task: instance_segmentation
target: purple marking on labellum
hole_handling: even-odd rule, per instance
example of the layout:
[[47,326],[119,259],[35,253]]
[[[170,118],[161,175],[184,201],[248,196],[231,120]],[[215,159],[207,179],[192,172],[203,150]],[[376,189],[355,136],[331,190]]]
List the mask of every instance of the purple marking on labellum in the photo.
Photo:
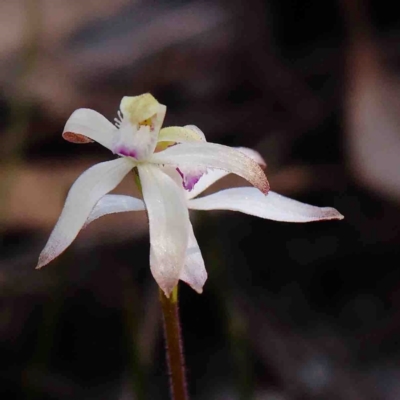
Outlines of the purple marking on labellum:
[[199,180],[203,174],[204,173],[190,174],[185,174],[178,168],[176,168],[177,172],[181,175],[182,179],[182,183],[184,188],[189,191],[193,190],[194,187]]
[[137,158],[137,154],[136,150],[127,148],[127,147],[122,146],[120,147],[116,147],[118,148],[114,149],[114,153],[124,156],[129,157]]

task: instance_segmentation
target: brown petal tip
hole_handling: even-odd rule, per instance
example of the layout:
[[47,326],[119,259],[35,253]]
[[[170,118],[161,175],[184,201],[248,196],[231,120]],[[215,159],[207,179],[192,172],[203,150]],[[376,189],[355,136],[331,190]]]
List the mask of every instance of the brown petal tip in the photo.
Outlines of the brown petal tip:
[[94,141],[89,138],[81,134],[79,134],[71,132],[64,132],[62,135],[64,139],[70,142],[80,144],[91,143]]

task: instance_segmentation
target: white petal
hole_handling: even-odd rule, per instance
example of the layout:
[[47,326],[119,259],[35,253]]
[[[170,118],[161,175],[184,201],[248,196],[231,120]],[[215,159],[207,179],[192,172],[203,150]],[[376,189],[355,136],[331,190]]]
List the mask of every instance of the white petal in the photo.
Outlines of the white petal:
[[186,201],[183,191],[174,181],[174,180],[162,171],[157,166],[149,164],[139,164],[138,169],[141,182],[144,200],[148,214],[150,229],[150,243],[152,250],[150,253],[150,265],[152,273],[157,283],[168,297],[177,283],[184,265],[189,233],[189,224],[190,224]]
[[338,211],[333,208],[327,207],[322,208],[306,204],[280,195],[271,191],[267,196],[262,195],[257,189],[249,187],[243,187],[224,190],[211,195],[189,201],[189,208],[199,210],[226,210],[239,211],[244,213],[262,218],[278,221],[291,222],[309,222],[321,220],[341,219],[345,218]]
[[145,210],[145,206],[143,201],[139,199],[130,196],[122,195],[116,195],[112,194],[110,195],[106,195],[101,198],[94,207],[85,223],[85,227],[95,220],[103,216],[110,214],[123,212],[136,211],[141,211]]
[[75,182],[72,186],[68,194],[65,204],[58,222],[53,230],[47,243],[39,258],[37,269],[47,264],[60,254],[70,245],[84,225],[93,208],[101,197],[116,187],[128,172],[135,166],[130,160],[123,158],[98,164],[85,171]]
[[197,293],[202,293],[204,284],[207,278],[207,273],[205,267],[203,258],[195,236],[194,234],[192,225],[190,223],[189,230],[190,228],[188,246],[186,252],[185,263],[180,275],[180,280],[184,281],[192,287]]
[[174,127],[168,127],[161,129],[158,139],[159,142],[165,141],[182,143],[181,142],[205,141],[204,134],[200,134],[198,131],[185,127],[172,126]]
[[263,157],[260,154],[260,153],[253,149],[244,147],[233,147],[237,150],[241,152],[247,156],[252,159],[264,169],[266,168],[267,164]]
[[112,148],[112,142],[117,129],[116,127],[101,114],[91,109],[79,109],[74,111],[66,123],[63,133],[63,138],[74,143],[87,143],[92,141],[96,141],[105,147],[111,150]]
[[173,165],[183,169],[186,167],[204,167],[221,169],[239,175],[250,182],[262,192],[267,193],[269,189],[269,185],[266,177],[260,166],[250,158],[239,151],[226,146],[211,143],[197,142],[184,143],[168,148],[162,152],[153,154],[148,161],[160,164]]
[[[201,193],[217,181],[229,174],[229,172],[223,170],[213,169],[208,169],[206,173],[202,175],[195,185],[192,190],[187,192],[187,198],[190,199],[197,197]],[[266,168],[266,163],[262,156],[256,151],[252,149],[243,147],[235,147],[235,149],[241,152],[258,163],[262,169]]]

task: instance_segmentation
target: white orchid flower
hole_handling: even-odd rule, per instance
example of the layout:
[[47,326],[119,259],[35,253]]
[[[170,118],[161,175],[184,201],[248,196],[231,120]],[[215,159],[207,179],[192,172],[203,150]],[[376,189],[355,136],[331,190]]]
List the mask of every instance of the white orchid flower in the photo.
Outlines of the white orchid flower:
[[[207,275],[204,262],[189,219],[188,209],[199,210],[233,210],[271,220],[291,222],[306,222],[344,218],[337,210],[328,207],[321,208],[299,202],[272,192],[265,196],[269,189],[268,182],[262,170],[266,165],[260,154],[253,150],[245,148],[234,149],[206,142],[204,134],[195,126],[161,128],[167,107],[160,104],[148,93],[137,97],[124,97],[121,103],[119,117],[115,126],[97,112],[87,109],[79,109],[72,114],[65,126],[63,136],[66,140],[76,143],[87,143],[95,140],[121,157],[115,160],[95,165],[81,175],[70,189],[61,215],[39,259],[37,268],[41,268],[63,252],[73,241],[81,229],[100,217],[111,213],[147,210],[150,229],[150,265],[152,273],[159,286],[168,297],[179,280],[184,281],[201,294]],[[144,200],[124,195],[108,195],[132,168],[137,168]],[[218,180],[230,173],[234,173],[246,179],[255,186],[226,189],[201,198],[195,198]]]
[[[299,202],[270,191],[266,196],[255,187],[237,187],[223,190],[203,197],[195,198],[214,183],[229,173],[221,170],[209,170],[199,178],[193,191],[183,189],[181,176],[173,169],[165,167],[164,172],[180,185],[185,194],[187,208],[194,210],[227,210],[236,211],[266,219],[285,222],[310,222],[324,220],[343,219],[342,215],[335,209],[330,207],[318,207]],[[200,294],[207,278],[207,274],[201,252],[195,237],[192,226],[189,221],[189,237],[183,267],[180,272],[179,279],[186,282]],[[99,200],[86,221],[85,226],[104,215],[121,212],[136,211],[142,211],[146,210],[145,202],[137,198],[124,195],[106,195]],[[263,164],[263,159],[256,151],[245,148],[237,148],[242,152]],[[153,248],[152,244],[150,258],[152,266]],[[153,275],[157,276],[152,267]]]
[[[84,225],[101,215],[114,212],[146,209],[149,218],[150,236],[150,265],[153,276],[168,297],[180,278],[184,280],[196,290],[200,292],[206,278],[204,264],[190,222],[184,187],[196,194],[196,187],[201,187],[199,180],[202,174],[210,168],[236,174],[248,180],[263,197],[269,190],[268,181],[261,167],[249,156],[229,147],[206,142],[203,133],[194,127],[170,127],[161,129],[166,110],[150,93],[134,97],[124,97],[121,102],[119,116],[115,126],[99,113],[89,109],[78,109],[69,118],[64,129],[63,136],[66,140],[76,143],[85,143],[96,141],[120,157],[115,160],[101,163],[90,168],[79,177],[70,189],[60,217],[45,247],[40,255],[37,268],[41,268],[63,252],[74,240]],[[118,185],[127,173],[137,167],[144,201],[127,197],[104,196]],[[165,172],[167,167],[173,167],[174,174]],[[175,179],[181,179],[179,185]]]

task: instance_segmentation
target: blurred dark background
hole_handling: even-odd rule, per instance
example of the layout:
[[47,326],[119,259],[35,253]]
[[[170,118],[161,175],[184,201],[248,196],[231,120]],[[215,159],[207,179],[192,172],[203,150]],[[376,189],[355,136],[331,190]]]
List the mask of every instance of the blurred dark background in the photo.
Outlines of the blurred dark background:
[[[398,400],[400,396],[400,271],[399,267],[400,179],[400,21],[395,2],[344,0],[220,0],[216,1],[164,0],[99,0],[77,1],[47,0],[0,0],[0,399],[113,399],[120,400],[167,399],[168,388],[156,285],[149,271],[149,245],[146,215],[139,214],[107,216],[83,231],[65,254],[41,271],[34,270],[38,256],[59,215],[69,186],[88,166],[111,158],[109,152],[96,144],[81,146],[62,141],[61,134],[65,121],[75,109],[88,106],[114,119],[122,96],[150,92],[168,107],[166,125],[199,125],[211,142],[256,148],[266,159],[272,190],[314,205],[335,207],[346,216],[345,221],[308,224],[275,223],[236,213],[213,212],[193,214],[192,219],[210,277],[201,296],[181,283],[181,309],[189,385],[193,399],[253,400]],[[130,178],[117,190],[122,193],[135,193]],[[244,184],[238,178],[228,177],[218,187]]]

